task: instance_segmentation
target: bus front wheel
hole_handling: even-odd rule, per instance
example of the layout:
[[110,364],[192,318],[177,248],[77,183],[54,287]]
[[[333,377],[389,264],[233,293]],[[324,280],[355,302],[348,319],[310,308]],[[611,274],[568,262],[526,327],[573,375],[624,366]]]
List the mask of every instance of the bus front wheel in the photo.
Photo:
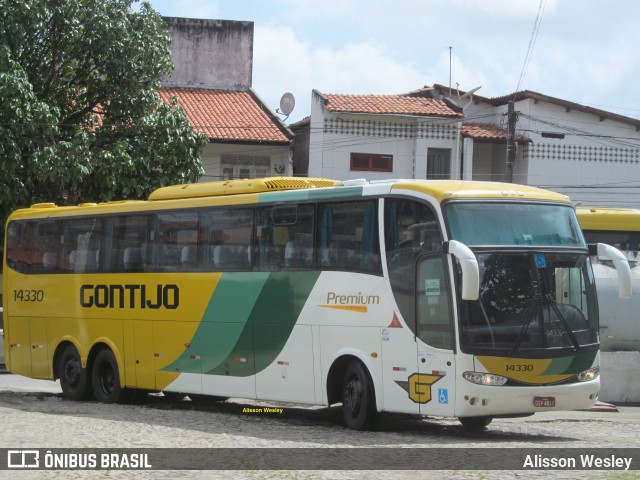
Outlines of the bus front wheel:
[[122,390],[120,382],[118,367],[116,359],[113,353],[110,349],[102,349],[96,356],[93,362],[92,371],[92,385],[95,398],[100,402],[107,403],[115,403],[121,400]]
[[76,348],[72,345],[67,345],[59,356],[56,368],[56,372],[60,382],[64,397],[70,400],[82,400],[87,398],[90,392],[89,385],[89,375],[87,369],[82,367],[80,356]]
[[363,364],[357,360],[353,360],[348,366],[344,373],[343,382],[343,415],[346,427],[356,430],[361,430],[373,428],[377,419],[377,413],[374,387],[371,379]]

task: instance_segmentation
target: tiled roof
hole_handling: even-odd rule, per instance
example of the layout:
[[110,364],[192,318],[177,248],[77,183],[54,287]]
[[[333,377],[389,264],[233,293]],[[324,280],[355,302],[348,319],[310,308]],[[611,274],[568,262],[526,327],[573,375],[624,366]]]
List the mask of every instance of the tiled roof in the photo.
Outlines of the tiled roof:
[[457,118],[463,116],[449,107],[443,101],[429,98],[412,97],[397,95],[357,95],[335,94],[320,94],[325,100],[325,109],[334,112],[379,114],[391,114],[425,116],[439,116]]
[[[481,143],[482,141],[495,143],[496,142],[506,142],[507,138],[507,132],[503,129],[495,125],[489,124],[483,124],[467,123],[462,125],[462,135],[465,137],[471,138]],[[525,143],[529,140],[524,136],[516,133],[516,141],[520,143]]]
[[[490,98],[474,94],[475,101],[481,101],[494,106],[499,106],[507,104],[510,100],[519,101],[526,99],[532,99],[536,101],[543,101],[564,107],[569,110],[575,110],[595,115],[603,119],[608,119],[617,121],[635,126],[636,128],[640,128],[640,119],[634,118],[595,108],[543,94],[529,90],[524,90],[502,96]],[[433,87],[426,86],[419,91],[427,91],[431,89],[437,90],[444,94],[448,92],[448,87],[438,84],[434,84]],[[455,90],[461,95],[467,92]]]
[[276,144],[289,144],[292,138],[291,134],[276,117],[269,114],[267,107],[262,106],[260,100],[249,91],[233,91],[186,88],[160,88],[159,93],[163,101],[168,103],[173,96],[177,97],[178,103],[185,112],[188,119],[195,131],[204,133],[210,140],[234,142],[250,142]]

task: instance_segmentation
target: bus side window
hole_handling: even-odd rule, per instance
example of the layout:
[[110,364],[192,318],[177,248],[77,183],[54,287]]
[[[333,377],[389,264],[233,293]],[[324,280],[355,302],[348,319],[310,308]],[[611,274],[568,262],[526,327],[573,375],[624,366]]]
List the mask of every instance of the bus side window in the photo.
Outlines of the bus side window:
[[94,217],[66,220],[62,222],[63,241],[61,252],[62,257],[57,259],[59,269],[65,272],[74,273],[89,273],[98,271],[99,256],[102,240],[102,221]]
[[319,267],[328,269],[377,273],[381,270],[378,238],[377,217],[377,200],[372,200],[321,204],[318,209],[318,229],[316,239],[317,250],[316,254]]
[[412,330],[416,326],[416,301],[415,297],[416,267],[416,262],[421,255],[442,251],[442,240],[435,214],[428,205],[404,198],[391,198],[385,200],[385,245],[389,279],[395,299],[401,314]]
[[59,237],[56,221],[42,220],[41,221],[11,222],[7,234],[7,260],[8,266],[22,273],[35,273],[55,271]]
[[198,242],[200,227],[198,212],[188,211],[170,211],[159,213],[154,216],[154,226],[153,237],[151,271],[183,271],[196,270],[200,264]]
[[147,254],[148,238],[148,217],[145,215],[123,215],[112,219],[110,242],[109,260],[108,271],[112,272],[135,271],[146,271],[148,266]]
[[251,243],[254,221],[254,208],[227,208],[212,208],[201,213],[200,244],[207,269],[215,271],[246,271],[250,269],[252,260]]
[[315,214],[315,207],[312,205],[298,205],[295,224],[288,227],[288,232],[286,244],[284,245],[283,258],[285,268],[297,269],[302,268],[313,268],[313,237]]
[[432,255],[421,258],[418,263],[416,296],[417,314],[417,336],[425,343],[436,348],[453,349],[453,325],[451,307],[451,298],[449,286],[445,273],[446,272],[444,259],[443,255]]
[[26,273],[30,272],[30,244],[25,240],[30,230],[25,222],[12,221],[8,226],[6,242],[6,256],[8,266],[17,272]]
[[283,269],[294,269],[311,268],[313,264],[313,242],[314,210],[313,205],[291,205],[277,206],[260,208],[257,213],[256,230],[256,253],[257,265],[260,270],[271,271]]

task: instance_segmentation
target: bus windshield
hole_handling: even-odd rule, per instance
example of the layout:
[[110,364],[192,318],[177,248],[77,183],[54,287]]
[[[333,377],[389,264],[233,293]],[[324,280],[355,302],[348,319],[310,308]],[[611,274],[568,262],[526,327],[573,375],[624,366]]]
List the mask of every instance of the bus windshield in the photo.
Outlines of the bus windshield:
[[479,299],[475,301],[461,301],[461,340],[463,352],[472,353],[498,353],[525,356],[536,356],[536,352],[548,354],[550,349],[560,352],[590,350],[598,346],[598,319],[593,277],[586,254],[562,253],[531,253],[477,252],[481,282]]
[[491,202],[475,203],[452,202],[446,205],[445,210],[451,237],[469,246],[501,245],[506,246],[539,246],[586,247],[579,225],[572,207],[559,205]]
[[[451,237],[472,247],[478,261],[480,280],[479,298],[475,301],[461,301],[460,327],[462,348],[464,352],[528,356],[547,355],[551,351],[562,352],[598,348],[598,318],[593,275],[586,251],[577,253],[574,249],[584,250],[586,246],[572,207],[560,205],[513,203],[452,203],[445,207]],[[505,252],[504,246],[513,248]]]

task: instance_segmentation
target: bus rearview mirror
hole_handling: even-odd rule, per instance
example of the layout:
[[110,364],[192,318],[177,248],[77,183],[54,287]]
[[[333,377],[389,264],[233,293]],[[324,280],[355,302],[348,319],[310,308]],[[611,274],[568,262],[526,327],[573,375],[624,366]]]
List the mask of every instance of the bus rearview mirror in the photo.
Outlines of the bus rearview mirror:
[[476,257],[469,247],[459,241],[451,240],[448,243],[448,253],[455,256],[458,260],[460,264],[462,272],[462,287],[461,296],[463,300],[477,300],[479,296],[479,269]]
[[611,260],[618,274],[618,279],[619,297],[623,299],[627,299],[631,297],[632,293],[631,270],[627,258],[616,248],[607,244],[601,243],[597,243],[597,253],[598,257],[605,257]]

